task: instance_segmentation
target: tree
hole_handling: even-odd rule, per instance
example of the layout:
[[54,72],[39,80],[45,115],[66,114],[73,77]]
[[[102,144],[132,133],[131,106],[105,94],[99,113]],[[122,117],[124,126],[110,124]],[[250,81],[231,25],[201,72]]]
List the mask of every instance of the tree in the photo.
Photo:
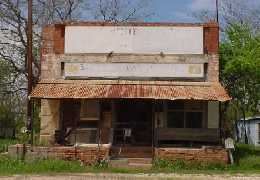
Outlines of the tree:
[[[225,31],[226,27],[235,23],[238,24],[245,24],[249,25],[252,29],[256,31],[260,29],[260,7],[251,3],[247,0],[219,0],[219,19],[220,27],[221,31],[225,34]],[[211,20],[216,20],[216,13],[215,11],[211,11],[207,9],[201,9],[203,10],[197,12],[193,12],[192,15],[199,20],[205,22],[207,22]]]
[[[27,90],[27,65],[26,61],[27,39],[27,0],[1,0],[0,3],[0,84],[0,100],[2,100],[9,103],[8,106],[17,113],[24,114]],[[147,6],[146,0],[99,0],[95,1],[89,0],[33,0],[33,33],[34,37],[33,42],[33,55],[34,59],[33,68],[34,81],[37,81],[39,77],[40,47],[42,39],[41,34],[41,30],[44,25],[48,24],[81,19],[92,19],[117,22],[121,21],[122,22],[136,20],[140,20],[146,17],[148,13],[144,10]],[[0,104],[6,107],[8,103]]]
[[[0,106],[6,113],[17,114],[12,118],[24,117],[27,88],[27,65],[26,61],[27,39],[27,0],[1,0],[0,5],[0,71],[0,81],[1,85],[0,92],[0,96],[1,102]],[[33,31],[34,35],[33,44],[34,62],[33,66],[34,70],[34,79],[38,80],[39,64],[39,52],[41,41],[41,27],[45,24],[58,21],[71,20],[74,15],[76,17],[77,8],[79,8],[78,3],[81,0],[47,0],[43,1],[39,0],[34,0],[33,9],[34,13],[33,19],[34,23],[34,27]],[[8,117],[3,115],[4,118]]]
[[97,0],[97,1],[91,4],[89,4],[91,9],[90,13],[93,15],[94,19],[99,20],[114,22],[125,22],[130,21],[143,20],[147,17],[152,15],[148,9],[149,1],[147,0]]
[[[99,20],[111,21],[115,22],[136,20],[145,18],[148,14],[146,11],[148,1],[138,0],[131,1],[129,0],[100,0],[96,1],[76,0],[34,0],[33,9],[34,33],[34,56],[34,78],[37,79],[39,70],[39,52],[41,41],[41,29],[44,25],[53,23],[86,18],[93,18]],[[27,71],[26,56],[27,40],[27,36],[26,32],[27,28],[27,15],[26,11],[27,7],[27,0],[1,0],[0,5],[0,58],[4,61],[9,62],[16,73],[12,86],[19,82],[18,91],[26,91]]]
[[[221,43],[220,50],[220,66],[221,80],[229,92],[233,99],[232,101],[237,107],[240,111],[243,118],[245,121],[246,115],[255,113],[257,109],[258,100],[260,99],[260,35],[253,33],[248,25],[232,24],[227,27],[226,33],[226,40]],[[245,142],[247,141],[245,135]]]

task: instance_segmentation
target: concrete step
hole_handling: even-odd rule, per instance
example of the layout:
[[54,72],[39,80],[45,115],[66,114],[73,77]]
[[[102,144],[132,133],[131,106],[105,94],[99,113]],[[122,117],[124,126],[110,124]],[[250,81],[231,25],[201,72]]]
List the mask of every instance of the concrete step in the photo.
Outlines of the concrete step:
[[112,158],[109,162],[109,163],[111,167],[122,168],[151,168],[152,166],[152,158]]
[[152,164],[148,164],[144,163],[146,164],[140,163],[129,163],[128,166],[130,168],[139,168],[148,169],[152,167]]
[[128,158],[128,162],[131,163],[135,163],[148,164],[152,164],[152,158]]

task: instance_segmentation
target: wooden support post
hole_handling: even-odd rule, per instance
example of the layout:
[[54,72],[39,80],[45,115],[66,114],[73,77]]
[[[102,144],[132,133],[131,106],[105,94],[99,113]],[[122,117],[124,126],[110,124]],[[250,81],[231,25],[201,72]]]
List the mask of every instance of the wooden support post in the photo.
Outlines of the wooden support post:
[[152,156],[154,159],[154,151],[155,137],[155,132],[154,134],[155,130],[155,112],[156,104],[156,100],[152,100]]
[[222,140],[223,136],[222,127],[223,126],[222,121],[222,113],[221,106],[221,102],[219,102],[219,144],[222,145],[223,144]]
[[112,125],[111,132],[111,139],[110,142],[112,146],[113,144],[114,136],[114,132],[116,120],[116,107],[115,100],[112,100],[111,103],[112,118],[112,123],[111,127]]
[[33,28],[32,11],[32,0],[28,0],[28,15],[27,34],[27,69],[28,79],[27,77],[28,83],[27,82],[28,87],[27,92],[28,92],[27,97],[27,122],[28,120],[27,126],[31,133],[31,138],[30,142],[32,146],[33,144],[33,132],[32,113],[32,104],[30,99],[29,96],[32,90],[32,81],[33,77],[32,70],[33,56],[32,52],[33,44],[33,40],[32,42],[33,37],[32,26]]

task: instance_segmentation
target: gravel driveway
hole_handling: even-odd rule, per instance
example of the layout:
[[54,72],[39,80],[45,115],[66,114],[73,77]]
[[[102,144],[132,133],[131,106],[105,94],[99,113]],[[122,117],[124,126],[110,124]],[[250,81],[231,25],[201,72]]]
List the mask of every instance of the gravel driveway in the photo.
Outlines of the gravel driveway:
[[231,180],[260,180],[260,175],[201,175],[187,174],[183,175],[177,174],[105,174],[107,173],[97,174],[88,173],[86,174],[73,174],[51,175],[20,175],[5,177],[0,177],[0,180],[66,180],[64,179],[73,180],[125,180],[134,180],[139,179],[143,180],[150,179],[148,180],[167,179],[188,180],[209,180],[207,179],[214,180],[226,179]]

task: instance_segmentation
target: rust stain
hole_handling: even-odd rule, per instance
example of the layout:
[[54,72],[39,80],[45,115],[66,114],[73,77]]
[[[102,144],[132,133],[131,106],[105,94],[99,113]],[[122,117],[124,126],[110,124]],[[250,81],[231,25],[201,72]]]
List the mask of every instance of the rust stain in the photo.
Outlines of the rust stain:
[[182,99],[207,100],[218,101],[227,101],[231,99],[223,87],[218,83],[205,83],[205,85],[201,84],[190,84],[192,85],[178,83],[174,84],[143,84],[139,83],[132,84],[128,83],[122,84],[118,83],[118,84],[113,83],[102,84],[84,83],[84,81],[78,84],[77,80],[70,80],[69,83],[58,83],[54,81],[51,83],[38,83],[31,93],[30,98],[45,98],[49,99],[72,98],[78,99],[87,98],[133,98],[156,99],[167,99],[171,100]]

